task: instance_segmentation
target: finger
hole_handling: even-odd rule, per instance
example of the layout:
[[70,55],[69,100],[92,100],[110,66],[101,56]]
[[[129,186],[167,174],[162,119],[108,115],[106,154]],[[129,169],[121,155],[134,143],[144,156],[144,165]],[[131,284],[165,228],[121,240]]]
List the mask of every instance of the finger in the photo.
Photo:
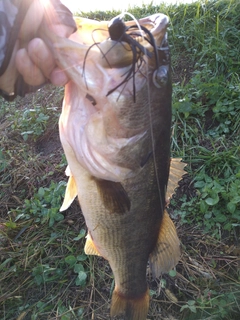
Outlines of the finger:
[[72,27],[61,24],[57,24],[55,25],[51,25],[51,30],[52,30],[59,36],[67,38],[73,33],[74,29]]
[[33,62],[29,57],[27,50],[24,48],[17,51],[16,56],[16,66],[18,70],[22,75],[26,83],[33,86],[37,86],[42,84],[47,80],[41,71]]
[[30,58],[42,72],[46,78],[49,78],[51,73],[56,65],[55,66],[55,61],[51,52],[48,48],[47,46],[42,39],[38,38],[35,38],[29,42],[28,47],[28,53]]
[[57,68],[55,68],[51,74],[50,76],[50,80],[53,85],[58,86],[64,86],[69,80],[67,76],[61,69]]
[[33,38],[37,31],[41,23],[44,13],[44,2],[42,1],[33,1],[30,6],[21,25],[21,27],[19,33],[19,38],[25,40]]

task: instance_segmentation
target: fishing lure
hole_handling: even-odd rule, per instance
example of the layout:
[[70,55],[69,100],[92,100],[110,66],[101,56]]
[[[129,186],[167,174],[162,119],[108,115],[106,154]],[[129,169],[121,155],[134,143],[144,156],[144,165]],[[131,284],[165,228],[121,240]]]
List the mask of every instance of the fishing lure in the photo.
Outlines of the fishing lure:
[[[139,32],[135,32],[140,29],[145,32],[145,33],[149,38],[145,36],[142,37],[152,45],[154,49],[154,53],[156,61],[157,69],[158,67],[158,54],[156,44],[153,36],[149,30],[143,26],[137,25],[133,25],[128,27],[126,26],[122,17],[118,16],[111,20],[108,26],[108,29],[111,40],[125,42],[130,45],[133,55],[132,66],[122,82],[108,92],[107,96],[113,92],[119,87],[126,82],[133,76],[133,89],[134,103],[136,99],[135,76],[136,71],[135,67],[138,60],[140,57],[140,63],[137,69],[140,68],[143,61],[140,54],[146,54],[151,59],[152,54],[143,46],[136,40],[135,41],[134,36],[139,36]],[[134,32],[128,32],[133,31]]]
[[[110,90],[108,92],[106,96],[110,95],[112,93],[122,85],[128,82],[133,77],[133,95],[134,103],[136,100],[135,75],[141,66],[144,61],[143,56],[146,55],[150,58],[152,57],[152,53],[137,41],[135,38],[140,36],[139,31],[143,31],[144,33],[143,38],[149,43],[153,46],[157,70],[159,67],[159,62],[158,49],[155,43],[154,37],[148,29],[141,25],[137,25],[126,26],[122,17],[118,16],[109,21],[108,28],[109,35],[111,40],[121,42],[124,47],[124,43],[127,43],[130,47],[133,54],[132,65],[128,72],[125,75],[124,79],[117,86]],[[83,76],[86,65],[87,56],[92,47],[96,45],[101,50],[99,46],[99,42],[94,42],[94,44],[89,47],[86,53],[83,66]],[[85,79],[86,87],[88,82]],[[103,55],[107,61],[104,52]],[[111,67],[110,62],[108,67]]]

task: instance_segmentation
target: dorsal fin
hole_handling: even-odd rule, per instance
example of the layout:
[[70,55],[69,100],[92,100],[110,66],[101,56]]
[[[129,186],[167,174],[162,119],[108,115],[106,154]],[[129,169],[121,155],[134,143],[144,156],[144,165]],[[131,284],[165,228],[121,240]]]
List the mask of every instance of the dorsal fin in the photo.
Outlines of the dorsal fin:
[[168,203],[174,193],[176,188],[178,187],[178,183],[182,178],[185,173],[186,175],[186,171],[184,171],[184,166],[185,168],[186,164],[180,161],[183,159],[179,158],[172,158],[170,163],[170,167],[168,183],[166,194],[166,199],[167,203]]

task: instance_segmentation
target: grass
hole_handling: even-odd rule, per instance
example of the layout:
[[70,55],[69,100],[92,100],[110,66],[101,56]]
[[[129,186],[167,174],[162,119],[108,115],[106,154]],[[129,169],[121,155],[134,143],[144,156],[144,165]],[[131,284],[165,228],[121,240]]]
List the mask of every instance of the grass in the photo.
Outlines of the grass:
[[[169,273],[154,281],[149,277],[151,301],[148,319],[234,319],[238,319],[240,312],[239,236],[240,232],[240,90],[239,82],[240,39],[239,1],[207,0],[188,4],[135,7],[130,11],[138,18],[157,12],[162,12],[170,16],[169,37],[172,55],[173,97],[172,156],[181,156],[188,165],[187,170],[171,203],[169,210],[177,226],[182,245],[182,257],[174,272]],[[0,148],[0,318],[5,320],[88,319],[109,319],[109,304],[114,282],[109,265],[103,258],[86,256],[83,251],[86,229],[77,201],[63,216],[59,212],[66,181],[64,173],[66,162],[59,142],[57,123],[64,91],[50,86],[10,103],[0,100],[0,128],[2,133]],[[90,18],[108,20],[119,12],[91,12],[81,14]]]

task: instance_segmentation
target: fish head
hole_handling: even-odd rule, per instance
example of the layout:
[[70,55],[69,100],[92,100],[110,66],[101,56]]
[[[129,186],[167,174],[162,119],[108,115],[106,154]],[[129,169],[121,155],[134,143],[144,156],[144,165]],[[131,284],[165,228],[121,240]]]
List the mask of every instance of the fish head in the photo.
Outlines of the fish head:
[[[79,78],[83,77],[84,67],[92,61],[97,66],[105,69],[128,68],[139,61],[143,56],[147,57],[149,61],[151,56],[155,59],[150,53],[153,53],[155,48],[160,49],[163,43],[167,38],[166,30],[170,19],[165,14],[155,14],[144,18],[120,23],[115,23],[112,21],[124,21],[121,15],[109,21],[104,21],[100,22],[85,18],[75,17],[75,21],[77,26],[77,31],[71,35],[69,39],[60,37],[48,30],[44,30],[44,26],[41,34],[48,44],[52,51],[60,68],[64,69],[71,80],[79,82]],[[111,37],[111,28],[120,28],[119,38]],[[154,46],[150,39],[154,38]],[[76,72],[78,75],[78,80],[76,80]],[[138,49],[136,46],[138,43]]]
[[[76,18],[78,30],[68,39],[46,33],[48,41],[58,64],[67,74],[70,80],[66,87],[62,114],[60,120],[60,137],[67,157],[72,152],[80,165],[84,167],[91,175],[97,178],[117,182],[121,182],[125,179],[135,176],[142,168],[144,163],[151,157],[154,140],[149,133],[151,120],[155,130],[160,121],[166,123],[166,127],[170,127],[171,109],[171,89],[165,90],[168,82],[170,87],[169,74],[169,51],[166,32],[169,20],[165,14],[155,14],[145,18],[124,22],[122,15],[109,22],[99,22],[83,18]],[[168,102],[165,107],[166,111],[158,109],[159,101],[164,98],[167,91]],[[149,107],[154,106],[152,110],[151,119],[149,120]],[[162,120],[158,120],[161,113]]]

